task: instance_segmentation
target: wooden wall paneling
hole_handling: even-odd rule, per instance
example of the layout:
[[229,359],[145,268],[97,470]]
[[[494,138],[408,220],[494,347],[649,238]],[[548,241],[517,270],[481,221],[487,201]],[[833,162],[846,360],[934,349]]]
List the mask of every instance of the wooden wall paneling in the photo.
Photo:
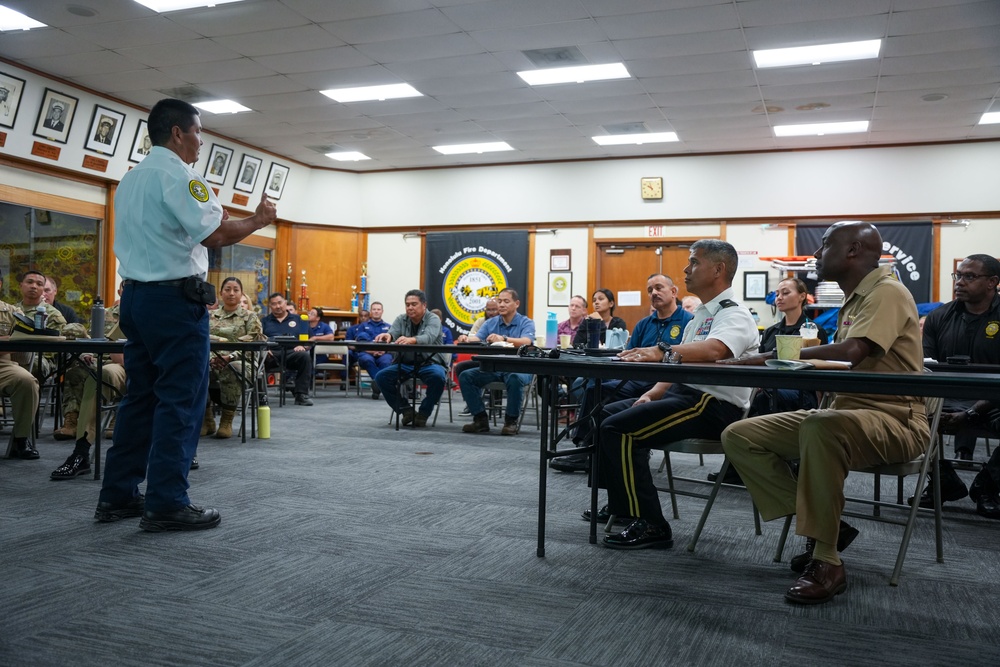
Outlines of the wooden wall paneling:
[[279,220],[276,224],[276,237],[275,250],[272,255],[271,282],[268,293],[276,292],[284,293],[287,267],[289,262],[294,263],[294,250],[293,235],[294,229],[293,224]]
[[99,279],[98,291],[103,297],[107,308],[117,300],[116,286],[117,280],[117,263],[114,251],[115,227],[115,218],[113,202],[118,184],[109,184],[106,197],[106,214],[102,228],[101,255],[103,259],[101,275]]
[[303,268],[307,273],[308,293],[311,304],[341,310],[351,310],[351,285],[360,285],[361,266],[358,260],[361,242],[361,232],[309,226],[295,226],[293,244],[293,297],[298,299]]

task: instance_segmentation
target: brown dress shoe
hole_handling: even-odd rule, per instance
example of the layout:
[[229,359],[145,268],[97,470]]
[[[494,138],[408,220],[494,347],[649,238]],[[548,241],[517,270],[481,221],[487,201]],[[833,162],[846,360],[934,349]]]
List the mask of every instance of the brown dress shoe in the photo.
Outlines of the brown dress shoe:
[[785,594],[785,599],[790,602],[798,604],[821,604],[829,601],[846,590],[847,586],[846,572],[844,565],[834,565],[826,562],[813,559],[807,565],[803,573]]

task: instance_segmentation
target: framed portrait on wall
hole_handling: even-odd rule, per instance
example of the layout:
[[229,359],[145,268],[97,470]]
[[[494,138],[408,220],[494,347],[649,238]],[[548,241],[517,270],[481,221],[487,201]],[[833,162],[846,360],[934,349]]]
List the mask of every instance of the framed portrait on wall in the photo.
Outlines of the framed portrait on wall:
[[39,137],[66,144],[78,102],[78,98],[73,97],[46,87],[42,100],[33,134]]
[[547,306],[569,306],[572,293],[572,273],[567,271],[553,271],[548,273],[548,293]]
[[768,271],[748,271],[744,273],[744,300],[765,300],[768,292]]
[[148,133],[148,124],[146,120],[140,120],[135,134],[133,140],[130,153],[128,159],[132,162],[141,162],[144,157],[149,154],[152,147],[151,140]]
[[257,181],[262,163],[262,159],[247,154],[243,154],[241,164],[237,172],[236,181],[234,185],[234,189],[246,192],[252,192]]
[[280,199],[282,193],[286,183],[289,171],[288,167],[276,163],[272,163],[265,184],[264,192],[272,199],[276,200]]
[[206,167],[205,178],[207,182],[220,185],[224,183],[234,154],[233,149],[213,144],[209,157],[208,163]]
[[125,115],[98,105],[95,108],[94,113],[85,144],[86,149],[110,155],[114,155],[124,124]]
[[16,77],[0,71],[0,125],[13,129],[25,84],[25,80]]

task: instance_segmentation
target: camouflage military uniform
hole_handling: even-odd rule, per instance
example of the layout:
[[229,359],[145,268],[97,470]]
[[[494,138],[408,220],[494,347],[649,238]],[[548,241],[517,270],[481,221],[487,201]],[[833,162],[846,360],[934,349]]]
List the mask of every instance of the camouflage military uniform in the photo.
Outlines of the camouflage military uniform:
[[[255,313],[238,306],[236,310],[229,312],[222,308],[211,311],[209,321],[210,335],[230,341],[243,342],[267,340],[263,334],[261,322]],[[243,370],[243,353],[235,353],[230,356],[232,360],[228,367],[220,371],[212,370],[210,376],[210,386],[218,386],[220,395],[220,404],[225,409],[233,410],[241,401],[243,386],[241,381]]]
[[[27,364],[31,354],[23,355],[18,353],[13,359],[11,354],[2,352],[3,345],[0,341],[0,394],[10,398],[14,421],[13,434],[14,438],[27,438],[30,434],[39,400],[39,390],[38,383],[28,370],[20,366],[17,362]],[[0,300],[0,335],[8,335],[14,323],[14,314],[20,310]]]
[[[74,412],[84,417],[79,419],[72,434],[64,432],[68,424],[57,432],[57,439],[62,439],[59,435],[80,438],[86,435],[91,439],[96,435],[96,383],[94,375],[96,368],[96,361],[86,358],[73,365],[65,372],[63,391],[63,414],[68,415]],[[102,381],[103,401],[108,402],[116,400],[124,394],[126,381],[125,369],[122,365],[112,362],[108,355],[104,355],[102,366]],[[82,339],[90,339],[89,330],[82,323],[72,323],[65,326],[62,332],[67,338]],[[106,317],[105,324],[105,336],[115,327],[116,323],[109,323]]]
[[[30,319],[33,320],[39,305],[45,305],[47,318],[45,324],[45,328],[59,331],[61,335],[67,324],[65,318],[60,312],[50,305],[43,301],[38,304],[33,306],[27,306],[22,302],[15,304],[15,308],[17,309]],[[49,376],[54,368],[50,355],[46,355],[42,360],[40,382]],[[37,369],[31,368],[33,373]]]

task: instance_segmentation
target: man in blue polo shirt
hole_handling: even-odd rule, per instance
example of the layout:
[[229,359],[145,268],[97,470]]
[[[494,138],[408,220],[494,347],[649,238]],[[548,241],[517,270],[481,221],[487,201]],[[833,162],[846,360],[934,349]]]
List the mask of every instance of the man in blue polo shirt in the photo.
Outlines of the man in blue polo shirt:
[[[492,382],[504,382],[507,390],[507,401],[502,435],[513,435],[517,434],[523,389],[531,380],[531,374],[485,372],[478,368],[472,368],[460,373],[459,382],[463,397],[473,417],[473,422],[463,426],[463,432],[472,433],[490,432],[489,421],[482,399],[482,388]],[[468,336],[469,341],[483,341],[487,343],[506,342],[516,346],[534,344],[535,328],[533,321],[517,312],[520,304],[517,292],[509,288],[501,291],[496,298],[500,315],[486,320],[475,336]]]
[[[662,274],[652,274],[647,281],[647,290],[654,313],[639,321],[634,328],[627,345],[628,349],[651,347],[660,342],[676,345],[680,344],[685,326],[694,316],[677,305],[677,288],[669,276]],[[652,388],[654,384],[636,381],[606,380],[602,382],[602,395],[606,398],[605,403],[639,397]],[[575,446],[581,445],[591,435],[593,423],[591,416],[595,406],[595,379],[588,382],[580,410],[580,420],[573,441]],[[563,472],[585,472],[589,470],[590,456],[585,454],[555,458],[549,464],[551,469]]]
[[[297,345],[290,349],[281,348],[270,353],[265,363],[268,370],[280,367],[281,356],[284,356],[284,369],[296,372],[294,388],[295,405],[312,406],[312,402],[308,395],[310,390],[312,371],[312,357],[305,346]],[[264,334],[272,341],[278,336],[293,336],[297,337],[301,334],[309,335],[309,325],[296,316],[289,314],[286,301],[281,293],[275,292],[269,296],[270,314],[263,318],[261,322]]]

